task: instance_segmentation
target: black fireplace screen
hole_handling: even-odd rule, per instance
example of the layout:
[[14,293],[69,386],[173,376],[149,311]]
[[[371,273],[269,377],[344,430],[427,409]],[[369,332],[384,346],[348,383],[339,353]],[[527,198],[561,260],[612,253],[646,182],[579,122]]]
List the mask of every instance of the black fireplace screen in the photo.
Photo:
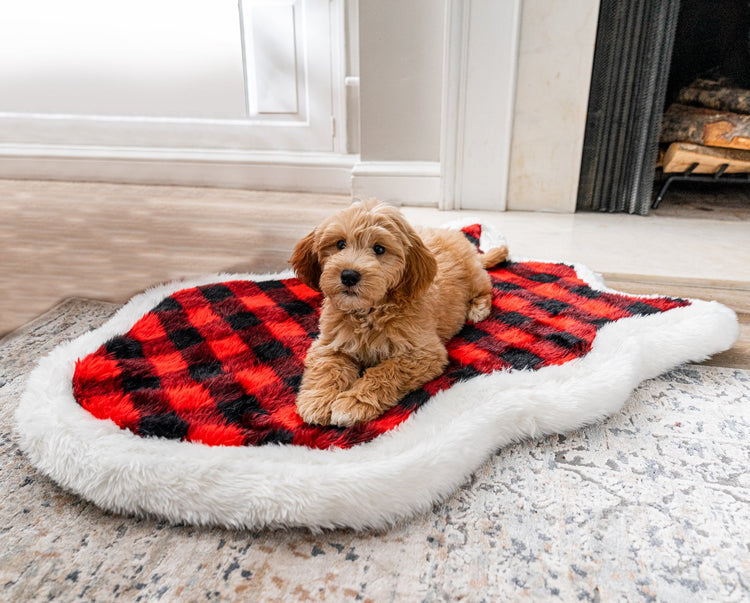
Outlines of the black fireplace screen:
[[680,0],[635,0],[631,2],[616,0],[601,0],[600,10],[578,194],[577,209],[647,214],[652,194],[659,135],[679,9]]

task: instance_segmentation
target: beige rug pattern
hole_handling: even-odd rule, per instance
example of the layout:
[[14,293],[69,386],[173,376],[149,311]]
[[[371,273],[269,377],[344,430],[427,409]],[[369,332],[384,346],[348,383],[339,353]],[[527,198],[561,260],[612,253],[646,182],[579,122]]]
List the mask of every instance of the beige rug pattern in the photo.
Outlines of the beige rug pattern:
[[31,467],[15,445],[11,419],[27,375],[40,355],[57,345],[103,323],[116,306],[84,300],[68,300],[0,344],[0,599],[11,601],[46,600],[159,600],[370,601],[513,600],[746,600],[750,595],[750,481],[750,371],[687,365],[641,385],[620,413],[599,425],[569,434],[503,448],[453,495],[426,514],[382,532],[356,533],[342,530],[313,533],[300,530],[254,532],[174,526],[151,519],[113,516],[66,492]]

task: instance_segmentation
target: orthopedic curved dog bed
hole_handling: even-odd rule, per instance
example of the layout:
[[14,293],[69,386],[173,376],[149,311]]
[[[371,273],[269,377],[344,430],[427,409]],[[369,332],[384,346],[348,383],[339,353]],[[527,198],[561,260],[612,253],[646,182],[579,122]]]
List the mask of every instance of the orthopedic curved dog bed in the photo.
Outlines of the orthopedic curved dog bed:
[[[495,449],[520,439],[573,430],[616,412],[639,382],[687,361],[698,361],[730,347],[739,333],[735,313],[716,302],[627,295],[610,290],[586,267],[547,262],[513,260],[490,270],[494,286],[493,312],[487,321],[466,327],[449,344],[450,364],[445,374],[411,394],[383,416],[367,424],[346,429],[305,425],[295,412],[294,399],[305,353],[316,332],[320,294],[300,284],[290,272],[273,275],[220,275],[159,286],[134,298],[103,326],[53,350],[32,373],[15,415],[20,448],[35,466],[65,488],[112,512],[155,515],[173,522],[248,528],[289,526],[366,528],[383,526],[425,510],[455,490]],[[493,229],[476,225],[463,228],[484,249],[503,242]]]

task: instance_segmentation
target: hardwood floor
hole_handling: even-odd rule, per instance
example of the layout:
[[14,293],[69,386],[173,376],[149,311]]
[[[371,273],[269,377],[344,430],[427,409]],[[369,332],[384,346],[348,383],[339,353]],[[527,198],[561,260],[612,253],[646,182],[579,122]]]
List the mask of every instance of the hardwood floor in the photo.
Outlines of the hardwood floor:
[[750,284],[740,282],[720,285],[698,281],[662,279],[603,274],[607,285],[615,290],[637,294],[661,294],[677,297],[711,300],[715,300],[733,309],[737,313],[740,331],[738,339],[731,349],[716,355],[704,362],[709,365],[733,368],[750,369]]
[[[80,297],[122,303],[136,293],[162,281],[222,271],[263,273],[284,270],[293,245],[323,218],[349,203],[349,196],[181,187],[140,186],[111,184],[0,180],[0,333],[0,337],[32,319],[67,297]],[[750,280],[730,283],[699,280],[653,278],[603,273],[610,287],[634,293],[654,293],[719,300],[737,311],[741,322],[741,338],[732,350],[711,360],[714,364],[750,369]],[[547,257],[541,249],[538,256]]]
[[0,180],[0,288],[0,335],[14,329],[66,297],[77,296],[122,303],[141,290],[162,281],[221,271],[275,272],[288,268],[287,260],[296,241],[327,215],[349,203],[349,196],[107,184]]

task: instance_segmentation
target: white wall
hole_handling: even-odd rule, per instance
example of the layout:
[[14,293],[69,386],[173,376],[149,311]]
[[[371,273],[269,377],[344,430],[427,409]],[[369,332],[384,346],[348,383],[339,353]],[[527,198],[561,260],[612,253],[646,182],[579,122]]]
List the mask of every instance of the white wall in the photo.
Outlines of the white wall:
[[440,135],[444,5],[443,0],[360,0],[359,12],[360,72],[360,114],[361,124],[360,153],[363,161],[440,161]]
[[438,206],[440,194],[440,150],[445,0],[359,0],[359,20],[360,160],[352,170],[352,195],[358,198],[375,198],[401,204]]
[[[361,164],[354,169],[353,188],[354,196],[375,196],[403,203],[434,205],[441,195],[440,180],[441,85],[443,76],[444,0],[359,0],[361,121]],[[507,193],[507,210],[575,212],[581,157],[598,16],[599,0],[522,0]],[[503,178],[484,183],[489,200],[497,197],[496,210],[505,209],[496,190]],[[480,182],[473,182],[466,207],[483,198]],[[471,0],[469,12],[487,12],[484,2],[503,2],[507,0]],[[502,72],[497,60],[488,59],[490,75],[493,65]],[[488,80],[486,90],[490,96],[492,87]],[[471,169],[464,169],[471,179]],[[503,105],[498,99],[499,112]]]

